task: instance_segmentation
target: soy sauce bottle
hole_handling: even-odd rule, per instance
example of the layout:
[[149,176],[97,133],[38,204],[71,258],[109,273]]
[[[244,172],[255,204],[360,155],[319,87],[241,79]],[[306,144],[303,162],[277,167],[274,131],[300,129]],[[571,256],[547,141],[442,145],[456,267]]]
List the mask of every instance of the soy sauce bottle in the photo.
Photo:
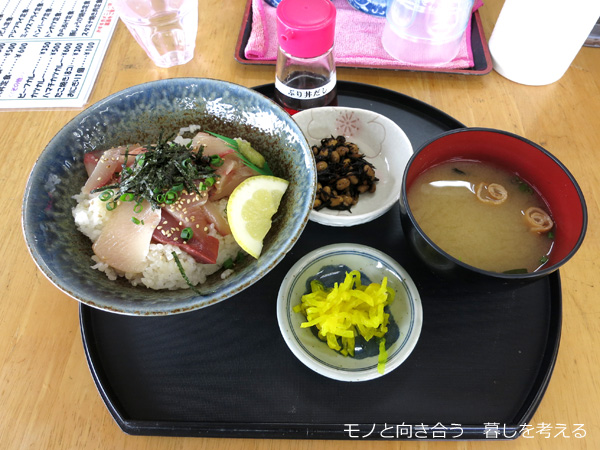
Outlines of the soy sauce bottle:
[[282,0],[277,7],[278,56],[276,65],[275,98],[291,115],[302,110],[316,107],[337,105],[336,74],[334,51],[336,8],[330,0]]

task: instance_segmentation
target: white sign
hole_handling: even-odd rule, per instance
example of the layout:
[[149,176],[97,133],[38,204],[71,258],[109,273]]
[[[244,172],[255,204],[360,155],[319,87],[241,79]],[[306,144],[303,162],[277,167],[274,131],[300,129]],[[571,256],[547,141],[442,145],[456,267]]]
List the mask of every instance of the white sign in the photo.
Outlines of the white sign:
[[61,107],[82,107],[87,102],[118,18],[109,0],[7,0],[7,4],[0,6],[0,109]]

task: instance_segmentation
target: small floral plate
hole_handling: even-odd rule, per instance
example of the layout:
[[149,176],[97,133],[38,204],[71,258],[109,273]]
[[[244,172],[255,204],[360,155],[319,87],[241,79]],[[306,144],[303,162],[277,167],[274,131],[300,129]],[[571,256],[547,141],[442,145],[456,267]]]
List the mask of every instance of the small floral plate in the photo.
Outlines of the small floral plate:
[[395,122],[384,116],[372,111],[362,109],[345,107],[322,107],[301,111],[293,116],[311,146],[320,146],[322,138],[344,136],[346,141],[356,144],[365,156],[365,160],[375,166],[375,175],[378,179],[375,192],[360,194],[358,203],[349,210],[336,210],[324,208],[312,211],[309,218],[313,221],[327,226],[352,226],[372,221],[387,212],[398,200],[401,192],[402,176],[406,165],[413,153],[413,147],[405,133]]

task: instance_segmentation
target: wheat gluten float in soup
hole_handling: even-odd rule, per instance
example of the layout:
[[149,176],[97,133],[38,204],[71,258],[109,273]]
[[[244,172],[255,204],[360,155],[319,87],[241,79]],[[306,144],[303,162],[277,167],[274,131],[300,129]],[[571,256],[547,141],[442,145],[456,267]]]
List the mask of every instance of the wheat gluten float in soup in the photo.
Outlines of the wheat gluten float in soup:
[[553,247],[555,226],[549,208],[533,187],[516,174],[483,162],[471,161],[452,161],[431,168],[419,175],[407,192],[409,205],[418,224],[434,243],[460,261],[483,270],[510,273],[527,273],[539,270],[546,264]]

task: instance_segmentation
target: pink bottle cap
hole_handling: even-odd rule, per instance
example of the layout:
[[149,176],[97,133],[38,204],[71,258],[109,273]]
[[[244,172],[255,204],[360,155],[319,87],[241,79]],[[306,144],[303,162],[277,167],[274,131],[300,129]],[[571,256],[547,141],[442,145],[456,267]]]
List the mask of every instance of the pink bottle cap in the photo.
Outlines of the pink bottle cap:
[[304,58],[317,57],[327,52],[334,45],[336,10],[331,0],[282,0],[277,7],[277,32],[279,45],[286,52],[294,56]]

